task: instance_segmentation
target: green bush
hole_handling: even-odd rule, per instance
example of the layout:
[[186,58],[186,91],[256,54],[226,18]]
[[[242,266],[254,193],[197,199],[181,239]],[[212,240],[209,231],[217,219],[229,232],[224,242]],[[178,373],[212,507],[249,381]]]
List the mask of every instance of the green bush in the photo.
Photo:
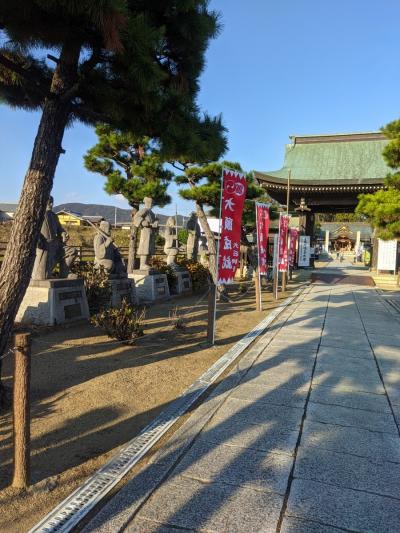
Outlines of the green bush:
[[134,307],[125,300],[123,300],[121,307],[104,309],[91,318],[91,323],[95,326],[103,330],[107,335],[120,341],[124,341],[128,344],[133,344],[135,339],[143,335],[143,327],[144,311],[140,312],[137,312]]
[[102,266],[100,269],[94,267],[94,263],[89,261],[85,262],[74,263],[71,268],[72,272],[84,281],[84,285],[88,301],[90,315],[97,313],[110,305],[111,297],[111,287],[109,281],[108,275]]
[[211,281],[211,276],[209,270],[200,263],[193,260],[187,259],[178,259],[177,263],[189,271],[191,277],[193,289],[194,292],[198,292],[203,291],[207,289]]
[[169,288],[171,290],[173,290],[177,282],[177,278],[175,273],[172,267],[166,264],[161,258],[157,257],[151,257],[150,262],[151,266],[161,273],[166,274]]
[[188,236],[188,230],[184,228],[182,228],[178,230],[178,240],[179,244],[187,244]]
[[163,247],[165,244],[165,239],[162,235],[158,234],[157,234],[155,238],[155,240],[156,246]]

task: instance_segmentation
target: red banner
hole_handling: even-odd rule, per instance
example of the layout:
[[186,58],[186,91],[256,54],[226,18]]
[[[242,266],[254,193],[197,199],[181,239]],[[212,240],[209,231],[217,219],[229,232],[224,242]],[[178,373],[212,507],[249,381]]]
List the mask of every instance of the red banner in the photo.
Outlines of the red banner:
[[278,269],[281,273],[288,270],[288,239],[289,215],[280,215],[279,224],[279,232],[278,255]]
[[290,228],[289,231],[289,266],[293,267],[295,265],[296,251],[296,245],[298,237],[298,229],[294,228]]
[[268,241],[269,227],[270,223],[269,208],[269,204],[256,203],[256,211],[257,233],[258,261],[259,274],[267,274],[267,263]]
[[244,174],[232,170],[224,169],[222,178],[223,182],[221,209],[221,226],[218,263],[218,283],[229,283],[233,281],[235,273],[239,265],[240,251],[242,214],[247,190],[247,182]]

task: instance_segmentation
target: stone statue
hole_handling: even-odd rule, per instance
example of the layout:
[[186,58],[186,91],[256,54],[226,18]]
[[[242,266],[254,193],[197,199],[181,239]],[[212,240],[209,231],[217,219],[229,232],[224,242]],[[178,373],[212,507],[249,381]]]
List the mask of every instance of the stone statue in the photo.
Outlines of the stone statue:
[[186,251],[187,259],[189,259],[197,261],[198,254],[199,248],[199,240],[201,233],[197,218],[196,212],[192,212],[190,217],[186,224],[186,228],[188,232],[188,235]]
[[150,270],[150,266],[148,262],[150,256],[155,254],[155,239],[158,228],[158,220],[152,210],[153,202],[152,198],[146,197],[144,199],[144,208],[140,209],[135,215],[133,219],[133,225],[140,230],[140,236],[139,245],[137,251],[137,255],[140,259],[140,270]]
[[208,267],[209,265],[209,252],[206,237],[200,237],[199,249],[200,261],[200,262],[203,266]]
[[174,268],[178,266],[175,261],[178,253],[178,243],[176,233],[176,221],[175,217],[169,217],[167,220],[164,235],[165,240],[164,251],[167,256],[167,264]]
[[105,271],[109,274],[110,278],[127,278],[127,273],[126,268],[117,246],[114,243],[111,234],[110,223],[107,221],[101,221],[100,224],[99,229],[94,238],[95,266],[98,268],[103,267]]
[[77,251],[75,247],[69,246],[67,244],[69,238],[68,234],[61,225],[57,215],[53,210],[53,198],[51,195],[48,201],[44,218],[36,249],[36,255],[32,275],[32,280],[42,280],[54,278],[53,271],[57,264],[59,264],[60,274],[60,278],[76,278],[76,275],[70,273],[70,267],[74,261],[77,255]]

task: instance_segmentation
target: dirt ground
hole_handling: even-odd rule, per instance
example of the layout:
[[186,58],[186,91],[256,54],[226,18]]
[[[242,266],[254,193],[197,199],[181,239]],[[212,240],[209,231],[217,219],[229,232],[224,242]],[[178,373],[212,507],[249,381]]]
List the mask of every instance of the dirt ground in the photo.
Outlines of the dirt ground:
[[[27,492],[21,492],[9,487],[12,474],[12,413],[3,414],[0,418],[0,532],[21,533],[27,531],[115,453],[118,448],[132,438],[211,365],[231,346],[266,316],[276,304],[269,291],[263,292],[264,311],[256,313],[253,288],[242,296],[237,285],[231,295],[235,301],[218,304],[217,321],[217,342],[214,348],[207,347],[205,336],[207,305],[207,299],[197,295],[173,300],[148,308],[144,335],[133,347],[115,343],[87,323],[66,327],[53,328],[35,335],[32,350],[31,421],[31,486]],[[170,312],[175,306],[185,322],[185,330],[171,329]],[[288,286],[288,293],[309,277],[309,272],[302,270]],[[9,356],[4,362],[5,384],[12,385],[12,360]],[[288,295],[280,293],[281,300]]]

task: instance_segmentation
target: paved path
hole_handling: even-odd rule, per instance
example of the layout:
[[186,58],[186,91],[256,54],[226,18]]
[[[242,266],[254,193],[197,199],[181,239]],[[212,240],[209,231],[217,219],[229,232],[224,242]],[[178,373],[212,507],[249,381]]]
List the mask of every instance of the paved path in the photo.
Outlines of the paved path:
[[[149,465],[135,477],[87,527],[85,531],[111,531],[175,533],[179,530],[225,532],[290,532],[303,533],[348,531],[386,533],[400,531],[400,324],[395,314],[370,287],[341,284],[333,285],[320,283],[313,285],[259,342],[264,348],[256,358],[254,348],[238,367],[153,458]],[[349,273],[350,264],[331,264]]]

